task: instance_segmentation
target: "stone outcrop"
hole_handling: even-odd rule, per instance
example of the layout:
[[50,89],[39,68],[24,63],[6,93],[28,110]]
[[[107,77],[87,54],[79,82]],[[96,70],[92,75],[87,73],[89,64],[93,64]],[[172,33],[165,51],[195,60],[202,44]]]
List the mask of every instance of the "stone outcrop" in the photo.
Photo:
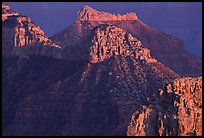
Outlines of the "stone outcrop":
[[105,12],[101,12],[91,8],[92,7],[86,6],[84,6],[77,14],[77,20],[80,21],[89,21],[87,20],[94,21],[104,21],[121,20],[137,20],[137,16],[136,13],[131,12],[124,15],[117,14],[116,16],[116,14],[112,14]]
[[13,29],[14,33],[13,39],[12,39],[14,42],[14,47],[19,47],[23,46],[32,45],[36,43],[42,43],[42,45],[49,45],[52,47],[59,48],[61,47],[55,44],[49,39],[45,36],[44,32],[40,29],[40,27],[34,24],[28,17],[19,15],[17,16],[9,16],[3,23],[3,27],[8,28],[9,28]]
[[[49,39],[45,36],[44,32],[40,29],[40,27],[31,22],[30,18],[26,17],[27,16],[23,16],[21,17],[17,17],[16,19],[18,24],[17,25],[14,29],[15,34],[14,35],[14,47],[24,46],[29,45],[31,45],[35,43],[42,43],[44,45],[50,45],[52,47],[59,48],[61,47],[55,44]],[[12,20],[14,19],[9,19],[8,17],[8,20]]]
[[141,60],[145,60],[146,61],[151,58],[150,54],[150,50],[147,50],[149,49],[143,47],[141,42],[135,38],[130,34],[127,33],[123,30],[122,29],[112,25],[104,24],[106,25],[100,25],[94,29],[94,36],[92,39],[92,44],[90,47],[90,62],[92,63],[96,63],[100,61],[102,61],[109,58],[113,56],[121,55],[122,56],[129,56],[135,59]]
[[[31,19],[26,16],[23,16],[15,12],[9,8],[10,7],[2,3],[2,34],[3,40],[2,44],[3,54],[8,56],[12,54],[22,56],[29,55],[33,55],[37,53],[44,55],[52,55],[52,49],[60,49],[61,47],[57,45],[48,38],[40,28],[40,27],[35,24],[31,21]],[[32,51],[29,54],[25,51]],[[38,49],[42,49],[42,52],[37,50]],[[53,50],[56,51],[61,51],[59,50]],[[24,48],[19,48],[21,47],[26,47]]]
[[158,94],[159,95],[155,95],[155,99],[149,102],[152,103],[147,106],[143,106],[142,110],[136,112],[132,115],[127,134],[130,136],[188,136],[202,136],[202,77],[193,78],[189,77],[185,78],[177,78],[171,83],[166,84],[162,90],[161,88]]
[[9,16],[18,16],[19,14],[11,9],[10,8],[8,5],[4,4],[2,4],[2,21],[6,20]]

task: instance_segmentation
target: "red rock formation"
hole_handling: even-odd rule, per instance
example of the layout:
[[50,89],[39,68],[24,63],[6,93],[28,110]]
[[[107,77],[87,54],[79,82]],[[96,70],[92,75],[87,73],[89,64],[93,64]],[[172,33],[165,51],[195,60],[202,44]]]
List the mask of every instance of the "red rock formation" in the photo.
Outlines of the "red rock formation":
[[185,78],[178,78],[171,83],[167,84],[163,89],[160,89],[159,95],[155,95],[155,100],[153,100],[149,106],[143,106],[142,111],[136,111],[132,116],[130,124],[128,127],[128,132],[126,133],[130,136],[158,136],[156,135],[165,136],[202,136],[202,77],[194,78],[187,77]]
[[2,4],[2,21],[6,20],[9,16],[18,16],[19,14],[11,9],[10,8],[8,5],[4,4]]
[[94,34],[92,40],[92,44],[90,47],[90,62],[92,63],[96,63],[100,61],[102,61],[111,57],[114,56],[120,55],[125,56],[129,56],[135,59],[144,60],[146,61],[151,58],[150,53],[150,51],[146,48],[143,47],[140,41],[135,38],[130,34],[128,34],[123,30],[121,28],[115,27],[116,26],[105,24],[107,25],[100,25],[95,29]]
[[80,21],[105,21],[122,20],[137,20],[137,16],[136,13],[131,12],[124,15],[117,14],[116,16],[116,14],[112,14],[105,12],[101,12],[91,8],[92,7],[86,6],[84,6],[77,14],[77,20]]
[[[52,54],[53,48],[57,49],[61,48],[49,39],[48,38],[40,28],[40,27],[34,24],[31,20],[31,19],[26,16],[23,16],[15,12],[9,8],[10,7],[2,3],[2,34],[3,34],[2,38],[3,42],[2,41],[3,48],[2,46],[3,54],[6,55],[10,55],[14,54],[16,55],[23,56],[35,54],[37,53],[41,55],[58,55],[56,54]],[[26,48],[16,48],[19,47],[23,47],[26,46]],[[60,51],[58,50],[53,50],[56,51]],[[32,52],[27,52],[27,51],[31,51]],[[46,48],[43,47],[46,46]],[[40,51],[38,50],[41,49]]]
[[[75,23],[63,31],[56,34],[51,39],[61,46],[69,49],[73,49],[73,47],[84,45],[88,38],[90,31],[97,26],[101,24],[111,24],[122,29],[128,33],[135,37],[142,42],[144,47],[148,48],[151,52],[153,57],[154,57],[160,62],[164,64],[172,69],[179,74],[183,76],[193,76],[200,75],[202,70],[201,65],[202,64],[201,60],[197,58],[189,52],[183,48],[183,42],[179,39],[173,36],[162,33],[155,30],[151,28],[138,19],[135,13],[116,16],[118,15],[98,11],[87,6],[80,10],[77,15],[77,19]],[[129,19],[130,16],[130,21]]]

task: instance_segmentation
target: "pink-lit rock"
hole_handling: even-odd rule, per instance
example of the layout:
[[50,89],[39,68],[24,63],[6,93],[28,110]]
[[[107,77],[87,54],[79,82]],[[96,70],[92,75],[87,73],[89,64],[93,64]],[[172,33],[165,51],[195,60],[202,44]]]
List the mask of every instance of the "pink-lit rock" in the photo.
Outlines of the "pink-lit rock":
[[116,15],[117,14],[112,14],[105,12],[101,12],[91,8],[92,7],[86,6],[84,6],[83,9],[78,12],[77,16],[77,20],[82,21],[88,21],[86,20],[95,21],[106,21],[121,20],[137,20],[137,16],[136,13],[131,12],[123,15],[118,14]]

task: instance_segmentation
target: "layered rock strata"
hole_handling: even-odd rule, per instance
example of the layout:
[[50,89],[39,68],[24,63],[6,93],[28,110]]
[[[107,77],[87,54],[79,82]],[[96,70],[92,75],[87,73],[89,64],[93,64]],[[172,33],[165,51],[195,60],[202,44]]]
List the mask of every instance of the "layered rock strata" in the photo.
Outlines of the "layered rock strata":
[[151,104],[147,106],[143,106],[142,110],[136,112],[132,115],[130,123],[128,127],[127,135],[132,136],[190,136],[202,136],[202,77],[195,78],[188,77],[184,78],[177,78],[171,83],[166,84],[163,89],[160,89],[159,95],[155,95],[155,100],[150,101]]
[[[40,27],[31,21],[31,19],[26,16],[23,16],[12,10],[7,5],[3,4],[2,4],[2,46],[3,54],[8,56],[11,55],[25,56],[28,55],[34,55],[37,53],[40,55],[53,55],[53,50],[54,49],[60,49],[61,47],[57,45],[48,38],[40,28]],[[60,51],[58,50],[54,50],[55,51]],[[26,52],[29,51],[31,52]]]

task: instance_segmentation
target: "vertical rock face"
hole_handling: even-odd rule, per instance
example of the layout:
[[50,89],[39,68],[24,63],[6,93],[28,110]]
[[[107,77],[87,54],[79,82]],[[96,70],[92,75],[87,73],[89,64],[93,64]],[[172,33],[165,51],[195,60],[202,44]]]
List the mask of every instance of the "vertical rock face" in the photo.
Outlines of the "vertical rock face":
[[149,106],[144,106],[141,111],[137,111],[133,114],[129,125],[127,134],[130,136],[158,136],[156,135],[165,136],[202,136],[202,77],[194,78],[187,77],[185,78],[178,78],[171,83],[167,84],[164,88],[160,90],[159,94],[156,96],[155,94],[155,100],[153,100]]
[[[40,27],[34,24],[31,20],[31,19],[26,16],[23,16],[15,12],[9,8],[10,7],[2,3],[2,37],[3,43],[2,41],[3,48],[2,46],[3,54],[6,55],[11,55],[11,54],[24,56],[23,55],[29,54],[25,51],[32,51],[30,52],[29,53],[30,55],[38,53],[40,55],[44,53],[44,55],[52,55],[53,47],[54,49],[58,49],[61,47],[54,43],[49,39],[45,36],[44,32],[40,29]],[[20,48],[18,47],[23,47],[25,46],[27,48]],[[43,47],[46,46],[46,48]],[[41,49],[40,51],[38,50]]]
[[14,33],[13,39],[12,39],[14,42],[14,47],[17,47],[31,45],[37,43],[41,43],[44,45],[49,45],[56,48],[61,48],[55,44],[49,39],[45,36],[44,32],[40,29],[40,27],[36,25],[32,22],[31,22],[30,18],[29,18],[25,16],[17,15],[19,16],[10,16],[5,20],[3,22],[3,27],[5,27],[5,29],[12,29]]
[[90,47],[90,61],[91,63],[95,63],[110,58],[110,57],[119,55],[124,56],[129,56],[135,59],[143,60],[147,60],[146,61],[151,58],[150,54],[150,50],[147,50],[149,49],[143,47],[140,41],[135,38],[130,34],[127,33],[123,30],[122,29],[115,26],[106,24],[107,25],[100,25],[96,28],[94,32],[94,36],[92,40],[92,44]]

